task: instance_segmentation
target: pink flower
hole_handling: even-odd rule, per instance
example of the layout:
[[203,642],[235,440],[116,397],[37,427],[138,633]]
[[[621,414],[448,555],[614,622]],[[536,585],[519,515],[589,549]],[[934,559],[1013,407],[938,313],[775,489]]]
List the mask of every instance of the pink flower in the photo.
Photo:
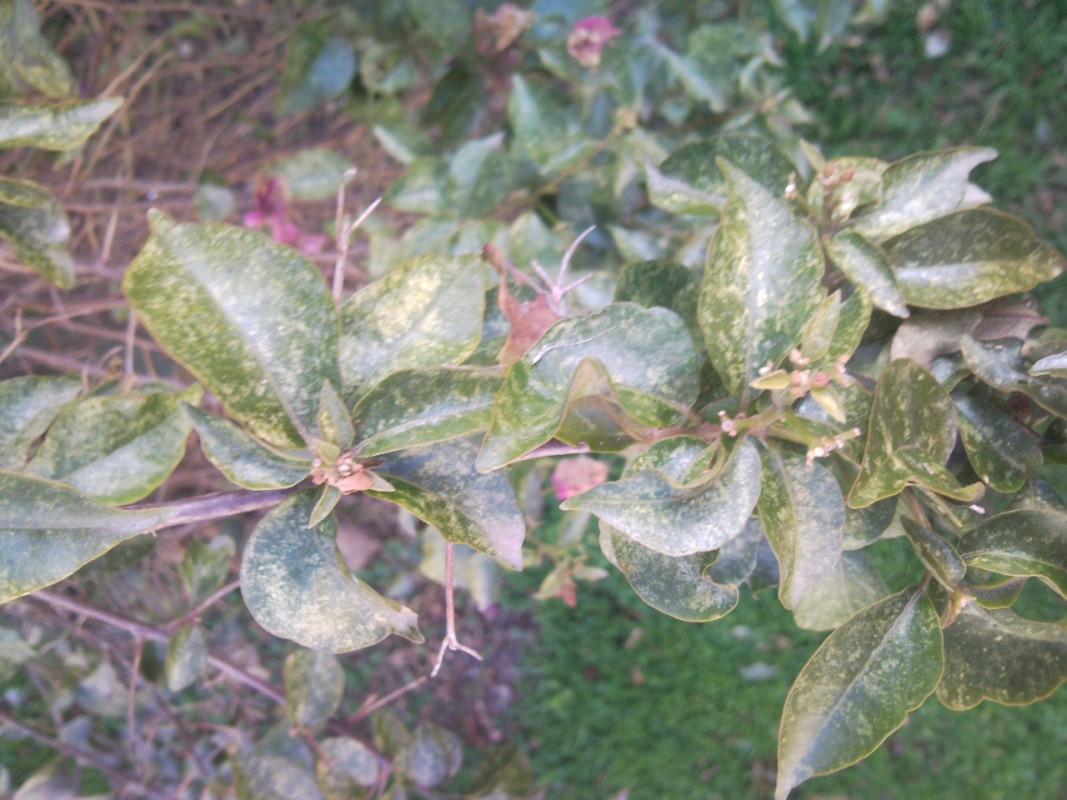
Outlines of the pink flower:
[[562,459],[558,463],[550,479],[557,499],[561,502],[594,486],[603,482],[607,479],[609,468],[607,464],[586,456],[575,456]]
[[269,227],[272,238],[281,243],[298,249],[302,252],[309,255],[321,252],[327,243],[327,237],[319,234],[306,234],[294,223],[288,219],[284,187],[277,178],[271,177],[258,188],[255,194],[255,210],[247,212],[242,216],[242,222],[246,227],[257,228]]
[[609,18],[602,16],[590,16],[576,22],[567,40],[567,50],[583,66],[595,70],[600,63],[602,51],[609,41],[623,32],[615,27]]

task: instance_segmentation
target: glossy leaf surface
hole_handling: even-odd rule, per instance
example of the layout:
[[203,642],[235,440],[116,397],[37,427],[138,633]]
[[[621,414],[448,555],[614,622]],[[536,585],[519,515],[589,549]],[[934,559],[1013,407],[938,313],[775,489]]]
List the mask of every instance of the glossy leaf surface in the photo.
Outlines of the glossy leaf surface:
[[960,553],[968,565],[1005,575],[1039,577],[1067,599],[1067,516],[1059,511],[1017,510],[996,515],[968,533],[959,544]]
[[393,373],[362,397],[352,412],[356,421],[360,455],[377,455],[399,449],[438,442],[463,436],[488,427],[490,423],[492,406],[502,381],[499,376],[483,370],[444,367],[435,369],[403,370]]
[[316,269],[299,254],[252,231],[216,223],[201,225],[177,224],[160,212],[150,212],[151,238],[127,270],[123,283],[124,292],[155,339],[219,398],[227,412],[251,433],[276,446],[302,447],[316,429],[320,391],[324,380],[340,386],[337,358],[338,322],[333,300]]
[[824,241],[827,252],[834,264],[855,287],[866,294],[874,305],[895,316],[904,318],[910,315],[886,255],[882,249],[851,229],[847,229]]
[[152,530],[172,516],[174,512],[165,508],[149,511],[126,511],[108,507],[65,485],[37,477],[0,470],[0,604],[66,578],[82,566],[107,552],[124,540]]
[[757,377],[759,369],[769,363],[778,365],[798,343],[803,329],[820,304],[825,293],[819,284],[824,267],[813,230],[794,216],[788,204],[738,168],[721,159],[718,163],[730,186],[730,196],[710,246],[697,316],[713,364],[731,394],[746,395],[749,382]]
[[1042,463],[1042,455],[1036,441],[1004,412],[980,400],[968,397],[956,398],[961,437],[969,459],[977,475],[986,483],[999,492],[1016,493],[1022,488],[1029,474]]
[[967,710],[988,699],[1005,705],[1027,705],[1051,695],[1067,678],[1067,628],[1061,623],[1037,622],[1022,618],[1010,610],[984,609],[976,603],[966,605],[952,624],[944,630],[945,670],[936,694],[942,703],[953,710]]
[[597,314],[563,320],[551,327],[522,358],[511,366],[495,402],[491,427],[478,458],[478,469],[486,471],[505,465],[552,438],[561,425],[572,380],[583,359],[596,359],[613,383],[615,398],[631,416],[647,427],[668,425],[676,422],[682,410],[692,405],[698,390],[696,360],[692,339],[677,315],[662,308],[645,309],[630,303],[612,304]]
[[844,552],[828,573],[808,588],[794,609],[794,618],[798,627],[809,630],[832,630],[840,626],[862,609],[886,597],[890,593],[881,574],[866,555],[862,552]]
[[66,101],[58,103],[33,105],[9,103],[0,103],[0,149],[19,147],[32,147],[53,151],[66,151],[79,147],[96,131],[99,125],[119,109],[123,103],[122,98],[113,97],[86,101]]
[[818,463],[807,464],[803,457],[768,446],[762,454],[762,487],[757,506],[766,536],[778,559],[781,575],[779,586],[779,599],[786,608],[795,609],[803,598],[828,575],[840,558],[842,551],[842,536],[845,520],[845,505],[837,481],[827,469]]
[[809,778],[837,771],[869,755],[935,690],[943,669],[943,643],[937,615],[932,603],[921,594],[905,591],[862,610],[829,636],[801,671],[786,700],[779,737],[777,800],[785,800],[793,788]]
[[483,263],[479,255],[455,256],[434,256],[417,257],[402,264],[383,278],[370,284],[349,299],[342,309],[341,367],[344,381],[346,403],[352,406],[362,393],[391,373],[408,368],[431,367],[460,362],[476,350],[481,334],[485,297]]
[[905,517],[900,520],[904,530],[921,562],[940,583],[950,591],[954,591],[958,583],[964,579],[967,568],[956,547],[946,539],[928,528]]
[[525,523],[506,475],[502,473],[481,474],[473,466],[477,450],[470,442],[460,439],[438,444],[412,448],[389,454],[374,471],[384,477],[394,486],[395,491],[384,493],[370,493],[401,505],[432,526],[448,541],[468,545],[501,561],[515,569],[522,569],[522,544],[525,534]]
[[1067,385],[1061,380],[1050,377],[1034,376],[1027,372],[1020,356],[1020,346],[1016,344],[984,344],[966,336],[959,345],[967,365],[978,379],[990,386],[1001,391],[1015,391],[1023,393],[1054,414],[1067,418]]
[[335,548],[336,523],[332,516],[310,530],[307,524],[316,497],[312,491],[298,491],[260,520],[247,544],[241,567],[241,589],[246,605],[257,622],[269,632],[313,649],[342,652],[369,646],[394,633],[417,642],[423,639],[416,626],[416,615],[410,609],[380,595],[350,573]]

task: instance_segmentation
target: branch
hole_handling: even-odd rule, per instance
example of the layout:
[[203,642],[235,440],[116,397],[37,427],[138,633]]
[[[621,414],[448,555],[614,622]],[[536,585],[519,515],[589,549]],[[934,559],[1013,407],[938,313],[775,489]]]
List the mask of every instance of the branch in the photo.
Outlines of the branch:
[[435,677],[440,669],[447,651],[460,651],[466,653],[479,661],[483,660],[481,655],[475,650],[461,644],[458,640],[455,627],[454,592],[453,543],[446,541],[445,548],[445,588],[446,610],[446,635],[440,647],[435,665],[430,673],[430,677]]
[[244,490],[210,494],[182,501],[146,504],[130,507],[125,510],[161,510],[174,509],[176,514],[157,525],[159,529],[218,519],[223,517],[246,513],[275,505],[285,499],[289,495],[290,489],[263,491]]

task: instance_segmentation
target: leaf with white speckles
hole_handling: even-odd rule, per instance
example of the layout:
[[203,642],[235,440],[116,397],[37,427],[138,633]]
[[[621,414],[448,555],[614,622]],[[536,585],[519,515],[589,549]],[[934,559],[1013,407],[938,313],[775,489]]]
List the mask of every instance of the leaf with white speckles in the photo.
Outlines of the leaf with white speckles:
[[786,699],[779,736],[777,800],[785,800],[793,788],[812,777],[828,774],[850,766],[873,752],[935,690],[943,669],[943,642],[937,614],[931,601],[921,594],[907,589],[859,612],[827,638],[799,674]]
[[64,579],[89,562],[102,555],[124,540],[153,529],[174,515],[174,510],[128,511],[105,506],[66,485],[29,475],[0,470],[0,604]]
[[341,367],[345,389],[344,396],[350,407],[368,389],[391,373],[408,368],[434,367],[461,362],[477,348],[481,334],[485,300],[484,266],[480,255],[460,256],[427,255],[406,261],[384,277],[368,285],[349,299],[342,308]]
[[675,214],[703,214],[718,215],[728,196],[727,180],[716,164],[716,158],[721,156],[739,168],[776,196],[781,196],[796,168],[775,145],[763,137],[742,133],[730,133],[686,145],[673,153],[658,167],[646,165],[649,200],[654,206]]
[[1017,510],[992,516],[966,535],[957,545],[963,560],[970,566],[1009,576],[1037,576],[1062,596],[1067,599],[1067,515],[1058,510],[1050,511]]
[[164,667],[167,687],[172,692],[179,692],[196,682],[204,673],[208,666],[208,656],[204,632],[200,625],[185,625],[174,632],[168,642]]
[[906,517],[901,517],[902,526],[918,557],[929,572],[945,587],[951,592],[956,590],[956,586],[964,577],[967,567],[956,548],[952,543],[932,530]]
[[42,34],[40,28],[40,19],[32,0],[11,0],[0,5],[0,41],[3,45],[0,49],[0,95],[11,95],[22,96],[36,92],[51,98],[59,98],[71,95],[74,91],[74,83],[69,66],[53,48]]
[[316,774],[318,783],[329,799],[336,800],[343,798],[360,798],[365,791],[376,784],[380,770],[378,755],[356,739],[345,737],[331,737],[320,741],[317,753]]
[[250,613],[261,626],[274,635],[290,639],[306,647],[337,653],[368,647],[395,633],[414,642],[422,642],[415,613],[404,606],[380,595],[349,572],[336,548],[336,520],[331,516],[310,530],[307,525],[317,495],[311,491],[297,491],[266,515],[255,528],[246,546],[241,567],[241,592]]
[[854,231],[847,229],[824,241],[827,253],[835,265],[853,285],[866,294],[874,305],[891,314],[904,318],[910,315],[884,251]]
[[1067,384],[1062,379],[1033,375],[1027,371],[1020,354],[1022,344],[982,344],[969,337],[964,337],[959,344],[967,366],[980,381],[1003,392],[1019,392],[1028,396],[1044,408],[1060,417],[1067,418]]
[[363,456],[377,455],[399,449],[457,438],[488,427],[493,403],[502,379],[497,375],[483,370],[457,367],[440,367],[420,370],[401,370],[389,376],[362,397],[353,410],[359,440],[358,451]]
[[984,609],[975,602],[964,607],[957,618],[944,632],[945,662],[944,674],[937,690],[938,699],[947,707],[958,711],[967,710],[986,700],[1012,706],[1029,704],[1048,697],[1067,679],[1067,627],[1061,622],[1038,622],[1022,618],[1010,610]]
[[1042,453],[1035,439],[1013,420],[1009,414],[975,397],[959,397],[954,399],[958,410],[961,437],[969,459],[976,473],[986,483],[999,492],[1016,493],[1022,488],[1027,478],[1042,462]]
[[33,147],[54,151],[66,151],[79,147],[96,131],[100,124],[118,110],[123,104],[122,98],[113,97],[84,101],[65,101],[57,103],[35,105],[11,103],[0,104],[0,149],[18,147]]
[[155,210],[149,216],[153,234],[126,272],[122,289],[153,337],[218,398],[227,412],[253,434],[278,447],[302,447],[315,433],[321,388],[325,379],[340,387],[337,356],[338,316],[330,294],[315,267],[298,253],[250,230],[216,223],[201,225],[179,224]]
[[1062,255],[1036,237],[1029,226],[1019,218],[991,209],[971,209],[925,223],[885,242],[883,246],[896,275],[897,284],[907,304],[924,308],[953,309],[972,306],[1012,293],[1028,291],[1060,274],[1066,261]]
[[303,800],[326,800],[311,774],[295,761],[281,756],[252,754],[234,759],[234,786],[238,800],[292,800],[297,797]]
[[31,182],[0,178],[0,236],[9,241],[19,262],[40,274],[50,282],[61,288],[71,288],[75,281],[73,261],[68,251],[70,224],[65,211],[51,195]]
[[81,392],[82,384],[80,378],[69,376],[22,376],[0,382],[0,467],[16,469],[22,467],[34,441],[44,433],[67,404]]
[[794,610],[794,618],[798,627],[808,630],[832,630],[840,626],[861,609],[884,598],[890,593],[880,573],[864,552],[844,552],[830,571],[808,589]]
[[337,657],[330,653],[301,649],[287,656],[283,670],[285,689],[285,706],[286,716],[295,726],[312,727],[325,723],[337,710],[344,695],[345,676]]
[[677,423],[683,411],[695,401],[698,389],[698,368],[692,340],[678,315],[663,308],[645,309],[631,303],[617,303],[596,314],[565,319],[555,324],[509,370],[494,406],[491,426],[478,459],[478,468],[483,471],[497,469],[552,439],[562,424],[572,383],[583,359],[596,359],[611,383],[613,397],[624,410],[645,427],[662,427]]
[[823,272],[823,262],[814,231],[794,215],[787,203],[721,157],[717,163],[729,183],[730,193],[720,223],[710,245],[697,316],[713,365],[732,395],[746,395],[752,391],[748,386],[765,364],[779,364],[799,342],[802,331],[826,295],[820,284]]
[[419,786],[426,788],[432,787],[453,776],[458,772],[462,762],[462,744],[456,735],[450,731],[432,723],[424,722],[418,725],[410,738],[400,750],[395,761],[395,770]]
[[861,234],[879,240],[891,237],[927,222],[951,213],[963,207],[969,173],[977,165],[994,159],[997,154],[995,150],[982,147],[963,147],[942,151],[915,154],[890,164],[883,173],[881,202],[868,213],[856,221],[855,228]]
[[145,497],[161,484],[177,466],[185,452],[185,443],[192,426],[182,409],[182,401],[198,402],[201,392],[197,385],[181,394],[162,394],[89,397],[70,407],[57,417],[32,461],[25,467],[29,473],[63,482],[101,502],[111,505],[130,504]]
[[[679,557],[715,550],[742,533],[760,492],[760,473],[759,456],[753,444],[747,440],[740,442],[726,464],[714,477],[704,480],[695,475],[692,483],[683,484],[679,467],[660,460],[657,454],[669,449],[674,455],[676,444],[667,438],[650,448],[653,460],[635,461],[621,480],[600,484],[567,500],[560,507],[566,510],[586,510],[643,546],[668,556]],[[685,460],[690,466],[698,453],[694,449]],[[675,437],[686,441],[691,437]]]
[[831,473],[819,463],[805,463],[804,457],[769,446],[762,454],[761,490],[757,506],[762,524],[780,565],[779,599],[786,608],[796,608],[804,596],[829,574],[841,556],[843,530],[845,522],[845,506],[838,483]]
[[296,485],[311,472],[311,460],[281,453],[227,420],[213,416],[186,404],[184,409],[197,431],[202,451],[209,461],[233,483],[244,488],[259,490],[285,488]]
[[861,508],[899,493],[910,482],[957,499],[973,502],[980,496],[982,484],[963,486],[944,466],[956,442],[958,425],[955,407],[948,393],[931,374],[910,359],[897,359],[889,364],[883,372],[875,392],[865,453],[860,472],[848,496],[849,506]]
[[407,449],[386,455],[374,471],[393,484],[394,491],[386,493],[367,492],[401,505],[432,526],[448,541],[465,544],[497,559],[517,570],[522,568],[522,544],[525,534],[525,523],[507,476],[500,472],[485,474],[475,471],[476,447],[462,438],[432,445]]

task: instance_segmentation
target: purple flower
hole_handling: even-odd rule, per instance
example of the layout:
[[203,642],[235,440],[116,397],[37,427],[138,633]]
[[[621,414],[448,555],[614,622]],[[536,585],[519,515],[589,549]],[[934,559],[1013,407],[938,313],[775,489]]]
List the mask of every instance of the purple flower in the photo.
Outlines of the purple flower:
[[609,41],[622,33],[620,29],[615,28],[611,20],[603,16],[590,16],[576,22],[567,40],[567,50],[579,63],[588,68],[595,70],[600,63],[602,51]]

